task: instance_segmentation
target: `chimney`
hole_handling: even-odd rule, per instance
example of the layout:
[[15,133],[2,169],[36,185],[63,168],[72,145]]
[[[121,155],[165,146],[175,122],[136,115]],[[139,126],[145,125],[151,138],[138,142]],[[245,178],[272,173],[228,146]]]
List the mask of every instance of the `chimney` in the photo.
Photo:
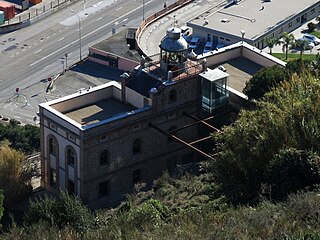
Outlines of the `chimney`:
[[204,73],[206,70],[207,72],[207,61],[205,57],[202,61],[202,65]]
[[130,79],[130,77],[129,73],[125,72],[121,75],[120,74],[121,80],[121,100],[122,102],[126,102],[126,82],[129,77]]
[[150,97],[152,100],[152,111],[153,113],[157,113],[158,111],[158,97],[159,93],[157,89],[157,88],[154,87],[150,89],[149,93]]

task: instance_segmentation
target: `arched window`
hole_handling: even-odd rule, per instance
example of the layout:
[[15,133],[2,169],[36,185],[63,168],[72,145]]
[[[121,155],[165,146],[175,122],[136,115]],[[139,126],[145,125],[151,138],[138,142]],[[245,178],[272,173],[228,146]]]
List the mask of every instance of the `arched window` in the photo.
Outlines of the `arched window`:
[[66,156],[68,165],[74,165],[76,160],[76,154],[74,150],[74,149],[69,146],[68,148],[67,146]]
[[136,139],[133,143],[132,150],[133,154],[137,154],[141,152],[141,141],[140,139]]
[[56,151],[57,151],[56,147],[56,143],[55,139],[51,137],[49,140],[49,153],[53,155],[56,155]]
[[100,165],[103,166],[108,164],[108,152],[107,150],[103,150],[100,154]]
[[169,93],[169,103],[175,102],[177,99],[177,94],[176,90],[171,90]]

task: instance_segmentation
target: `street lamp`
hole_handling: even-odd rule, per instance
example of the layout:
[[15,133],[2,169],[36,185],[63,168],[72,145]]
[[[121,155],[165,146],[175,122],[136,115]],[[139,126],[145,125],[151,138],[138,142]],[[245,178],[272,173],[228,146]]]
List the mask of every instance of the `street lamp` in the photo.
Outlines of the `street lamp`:
[[242,43],[243,43],[245,32],[246,31],[242,30],[239,32],[241,33]]
[[78,13],[74,12],[75,11],[71,9],[70,11],[75,14],[78,18],[79,24],[79,39],[80,53],[80,62],[82,60],[82,56],[81,53],[82,52],[81,49],[81,44],[82,46],[81,41],[81,19]]
[[143,22],[145,20],[144,11],[144,0],[143,1]]

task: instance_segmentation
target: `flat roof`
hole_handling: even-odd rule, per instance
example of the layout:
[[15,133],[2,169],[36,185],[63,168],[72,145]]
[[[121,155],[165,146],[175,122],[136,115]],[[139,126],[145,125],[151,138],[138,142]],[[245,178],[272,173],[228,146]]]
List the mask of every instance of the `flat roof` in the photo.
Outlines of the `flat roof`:
[[213,82],[214,81],[219,80],[221,79],[229,76],[229,74],[217,68],[213,69],[208,68],[207,71],[205,71],[199,74],[202,77],[208,80]]
[[[126,37],[127,35],[127,29],[125,29],[98,43],[92,46],[92,48],[93,48],[106,52],[129,59],[133,61],[135,61],[139,63],[141,59],[141,57],[137,51],[135,50],[129,50],[129,48],[127,45],[127,41]],[[132,34],[133,29],[129,29],[131,30],[128,30]]]
[[219,64],[218,66],[214,66],[214,67],[218,67],[220,65],[224,66],[224,67],[227,71],[225,72],[229,74],[228,86],[240,92],[242,92],[246,82],[257,72],[262,68],[264,67],[244,57],[238,57]]
[[243,0],[226,8],[214,9],[210,9],[199,16],[191,20],[190,23],[218,31],[241,37],[240,30],[244,30],[245,34],[244,38],[253,40],[267,32],[271,29],[281,24],[286,20],[294,16],[305,9],[319,2],[319,0],[273,0],[269,2],[265,2],[258,0]]
[[86,106],[82,106],[79,108],[66,112],[61,112],[68,117],[72,119],[83,126],[86,126],[100,122],[109,118],[116,117],[117,115],[137,109],[137,108],[131,105],[122,102],[118,100],[113,97],[105,99]]

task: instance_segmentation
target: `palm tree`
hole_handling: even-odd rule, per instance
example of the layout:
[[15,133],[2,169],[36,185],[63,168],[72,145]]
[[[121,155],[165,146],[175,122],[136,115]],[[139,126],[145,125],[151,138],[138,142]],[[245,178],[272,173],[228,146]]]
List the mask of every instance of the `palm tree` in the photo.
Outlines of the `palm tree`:
[[285,32],[282,34],[281,41],[283,45],[283,50],[285,51],[286,55],[286,59],[288,58],[288,54],[289,46],[290,45],[294,43],[295,39],[293,34],[290,34],[286,32]]
[[300,58],[302,58],[303,52],[306,50],[310,49],[310,46],[308,45],[308,41],[300,39],[297,40],[293,42],[295,43],[293,44],[294,48],[298,49],[300,52]]
[[270,55],[272,55],[272,49],[275,45],[279,44],[279,42],[276,38],[272,37],[268,37],[267,39],[266,37],[266,44],[269,48],[270,50]]

